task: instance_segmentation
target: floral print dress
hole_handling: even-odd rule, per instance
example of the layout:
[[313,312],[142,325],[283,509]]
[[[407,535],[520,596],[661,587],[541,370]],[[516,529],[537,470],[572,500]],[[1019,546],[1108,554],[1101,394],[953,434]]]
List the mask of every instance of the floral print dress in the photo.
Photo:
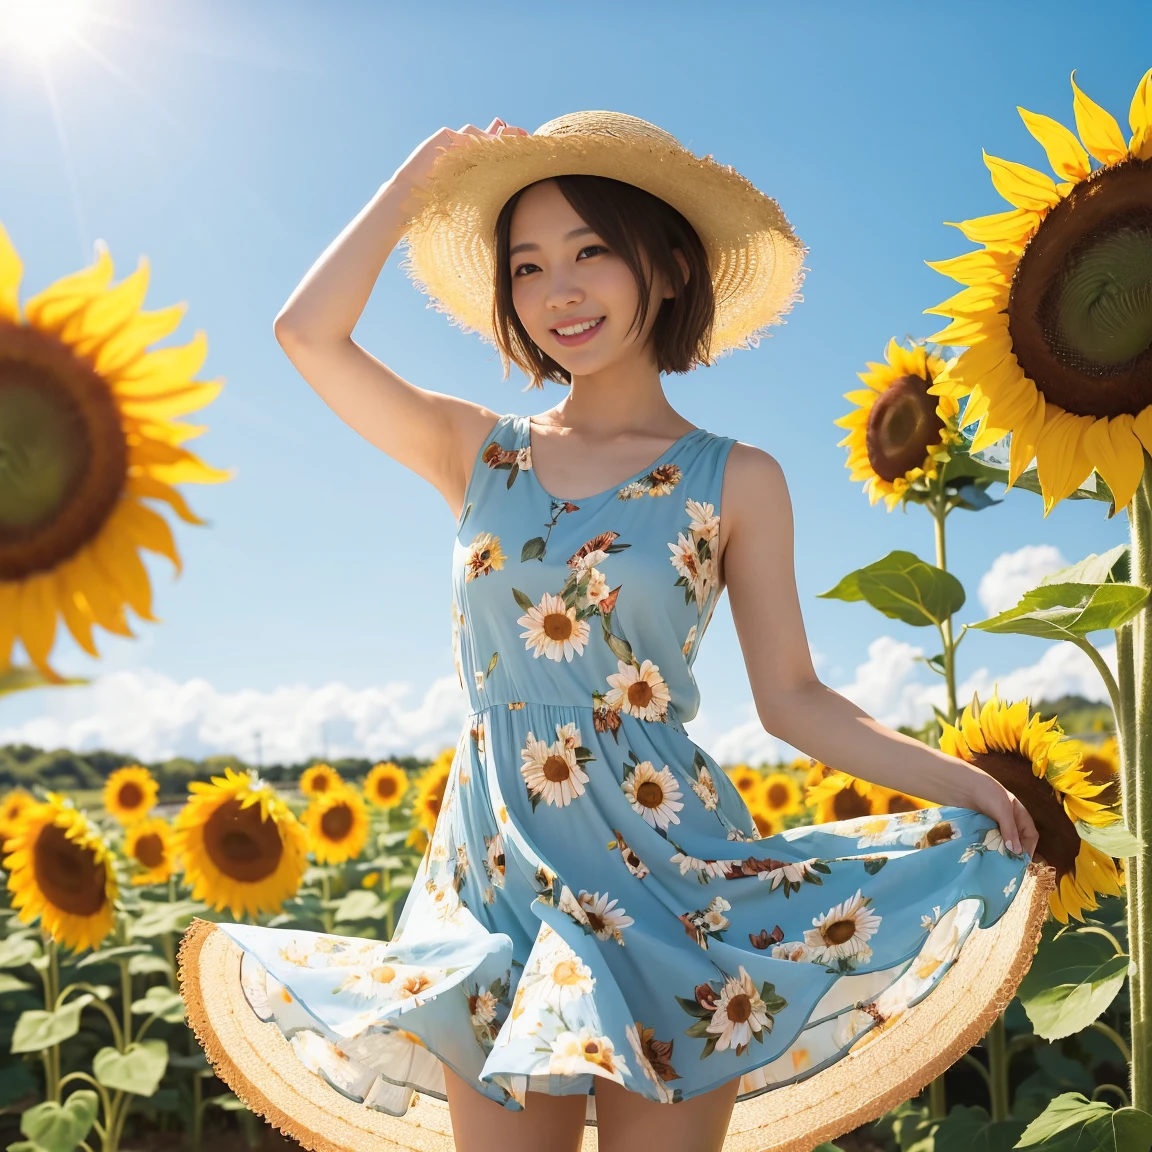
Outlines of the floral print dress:
[[975,926],[988,927],[1008,909],[1029,858],[1008,852],[991,818],[951,806],[796,828],[761,839],[740,794],[716,762],[683,729],[699,707],[692,666],[718,597],[716,558],[724,465],[734,440],[696,428],[680,438],[644,473],[591,497],[569,500],[545,491],[532,472],[529,417],[505,415],[495,425],[473,468],[459,522],[453,559],[452,634],[456,668],[471,702],[432,839],[391,942],[234,924],[220,925],[244,950],[241,972],[247,999],[261,1019],[276,1021],[304,1065],[349,1097],[396,1116],[405,1112],[414,1090],[444,1095],[443,1063],[499,1105],[522,1108],[526,1091],[587,1095],[593,1118],[595,1085],[606,1078],[653,1101],[677,1103],[740,1077],[740,1099],[810,1076],[872,1039],[933,989]]

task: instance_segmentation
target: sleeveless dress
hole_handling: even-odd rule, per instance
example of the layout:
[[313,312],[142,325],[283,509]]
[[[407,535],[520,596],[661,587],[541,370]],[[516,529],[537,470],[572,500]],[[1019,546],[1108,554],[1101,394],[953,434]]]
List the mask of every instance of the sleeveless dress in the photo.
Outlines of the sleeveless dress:
[[657,1102],[678,1103],[740,1076],[740,1099],[813,1075],[869,1041],[934,989],[975,926],[988,927],[1007,911],[1029,859],[1008,851],[989,816],[949,806],[798,828],[760,839],[745,803],[718,763],[684,733],[699,704],[692,666],[718,598],[715,562],[725,461],[735,441],[698,428],[685,434],[642,474],[589,498],[566,499],[545,492],[532,471],[528,416],[498,419],[475,462],[457,529],[453,561],[452,632],[455,664],[471,700],[435,829],[391,942],[237,924],[218,924],[243,950],[240,975],[248,1002],[260,1019],[276,1021],[301,1063],[346,1096],[392,1115],[403,1115],[417,1090],[444,1098],[443,1062],[492,1101],[519,1110],[527,1091],[587,1095],[590,1120],[600,1077]]

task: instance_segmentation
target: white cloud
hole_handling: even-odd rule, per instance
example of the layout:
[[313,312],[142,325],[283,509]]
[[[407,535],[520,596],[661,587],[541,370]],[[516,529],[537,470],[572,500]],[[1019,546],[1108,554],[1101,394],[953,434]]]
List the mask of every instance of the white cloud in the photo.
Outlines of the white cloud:
[[427,758],[456,743],[469,708],[455,675],[435,680],[418,699],[411,700],[412,685],[398,682],[356,690],[338,682],[312,688],[305,685],[286,686],[270,691],[244,690],[223,694],[202,678],[179,683],[152,670],[121,670],[100,677],[88,686],[46,690],[43,713],[0,731],[0,744],[24,742],[47,749],[68,748],[78,752],[107,748],[151,761],[181,755],[196,758],[225,752],[255,763],[258,745],[262,763],[291,762],[324,755],[331,759],[349,756],[413,755]]
[[997,557],[979,582],[977,596],[989,617],[1015,606],[1026,592],[1037,586],[1043,578],[1069,565],[1059,549],[1051,545],[1029,545]]

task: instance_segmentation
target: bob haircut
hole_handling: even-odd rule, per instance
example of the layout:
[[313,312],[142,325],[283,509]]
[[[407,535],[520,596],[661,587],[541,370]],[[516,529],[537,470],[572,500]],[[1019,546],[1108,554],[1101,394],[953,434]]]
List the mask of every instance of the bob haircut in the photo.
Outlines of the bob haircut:
[[[655,270],[663,274],[676,289],[676,296],[662,301],[651,334],[659,372],[686,373],[699,364],[711,365],[710,342],[715,312],[713,288],[706,250],[698,235],[683,215],[665,201],[636,186],[607,177],[575,174],[552,176],[567,201],[588,226],[626,263],[636,282],[639,295],[638,308],[629,331],[645,326]],[[511,218],[524,189],[517,191],[504,205],[495,224],[496,279],[493,306],[493,328],[507,380],[511,360],[531,378],[528,388],[542,388],[545,380],[570,385],[570,373],[531,340],[513,305],[511,263],[509,256]],[[673,251],[676,247],[682,251],[690,272],[686,285]],[[646,269],[642,256],[647,256],[650,268]]]

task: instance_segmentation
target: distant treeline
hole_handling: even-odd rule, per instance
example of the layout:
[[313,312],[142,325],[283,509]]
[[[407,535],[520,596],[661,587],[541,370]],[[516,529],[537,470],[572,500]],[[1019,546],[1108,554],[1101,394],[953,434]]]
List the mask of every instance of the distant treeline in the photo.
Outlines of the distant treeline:
[[[198,760],[178,758],[148,763],[122,753],[101,750],[82,753],[60,750],[49,751],[25,744],[0,746],[0,792],[15,787],[31,788],[34,784],[54,791],[71,792],[101,788],[109,775],[120,767],[143,762],[160,784],[160,800],[183,801],[191,781],[207,781],[214,775],[221,775],[225,767],[244,770],[256,767],[234,756],[217,755]],[[1044,721],[1056,715],[1065,734],[1090,741],[1101,739],[1115,731],[1110,706],[1072,695],[1053,701],[1033,701],[1032,708]],[[327,762],[347,780],[361,780],[379,759],[390,759],[410,773],[424,768],[430,761],[413,757],[395,756],[375,758],[344,758]],[[291,783],[320,758],[314,757],[294,763],[265,765],[257,769],[262,777],[274,783]],[[899,729],[910,734],[921,735],[903,726]]]

